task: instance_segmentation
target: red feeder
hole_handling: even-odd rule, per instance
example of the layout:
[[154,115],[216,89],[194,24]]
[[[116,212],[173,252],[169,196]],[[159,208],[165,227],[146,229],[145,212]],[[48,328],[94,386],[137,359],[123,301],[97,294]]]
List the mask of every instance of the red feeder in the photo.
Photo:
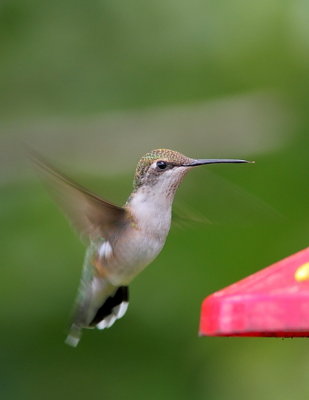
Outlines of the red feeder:
[[252,275],[209,296],[203,301],[199,331],[200,335],[217,336],[248,336],[305,337],[309,336],[309,247],[278,262]]

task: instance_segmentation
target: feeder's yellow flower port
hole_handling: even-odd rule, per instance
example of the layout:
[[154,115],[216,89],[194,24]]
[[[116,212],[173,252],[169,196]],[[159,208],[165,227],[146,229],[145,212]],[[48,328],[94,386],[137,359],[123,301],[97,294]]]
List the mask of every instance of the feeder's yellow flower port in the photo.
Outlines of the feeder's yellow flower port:
[[299,282],[309,280],[309,262],[308,262],[298,267],[295,273],[295,280]]

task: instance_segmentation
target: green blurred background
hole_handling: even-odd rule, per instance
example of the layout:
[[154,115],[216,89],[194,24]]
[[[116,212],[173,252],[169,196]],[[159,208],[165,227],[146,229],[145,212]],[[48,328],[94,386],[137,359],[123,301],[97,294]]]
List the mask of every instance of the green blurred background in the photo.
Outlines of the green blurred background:
[[[201,338],[197,336],[201,301],[205,296],[308,245],[309,222],[308,213],[309,39],[308,4],[305,0],[231,1],[168,0],[144,1],[67,0],[47,2],[32,0],[2,0],[0,4],[0,134],[1,242],[0,319],[0,399],[175,399],[244,400],[309,398],[309,343],[307,339]],[[21,143],[30,144],[80,182],[117,203],[123,203],[131,189],[131,183],[137,159],[152,148],[169,147],[196,157],[237,157],[257,160],[255,165],[211,166],[192,171],[179,190],[176,201],[184,202],[197,212],[205,214],[213,223],[189,225],[182,229],[173,228],[162,254],[131,286],[131,302],[127,315],[108,331],[86,331],[77,350],[64,345],[67,321],[77,288],[84,249],[42,187],[24,157]]]

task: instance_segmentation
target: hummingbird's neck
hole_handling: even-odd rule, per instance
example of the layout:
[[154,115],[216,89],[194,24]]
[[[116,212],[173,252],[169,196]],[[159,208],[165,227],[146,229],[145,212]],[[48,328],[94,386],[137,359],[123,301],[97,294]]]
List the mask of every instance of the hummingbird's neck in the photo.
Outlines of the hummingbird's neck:
[[153,235],[165,237],[169,231],[171,220],[171,211],[174,193],[168,196],[164,195],[161,191],[154,190],[151,188],[143,186],[134,191],[127,201],[126,206],[130,211],[136,222],[138,227],[150,234]]
[[171,212],[173,200],[178,187],[183,177],[188,170],[187,168],[178,168],[177,170],[170,170],[165,172],[164,175],[157,175],[149,176],[147,181],[135,188],[134,189],[126,204],[132,215],[135,219],[138,226],[142,227],[145,231],[159,235],[163,235],[167,234],[170,227],[171,219]]

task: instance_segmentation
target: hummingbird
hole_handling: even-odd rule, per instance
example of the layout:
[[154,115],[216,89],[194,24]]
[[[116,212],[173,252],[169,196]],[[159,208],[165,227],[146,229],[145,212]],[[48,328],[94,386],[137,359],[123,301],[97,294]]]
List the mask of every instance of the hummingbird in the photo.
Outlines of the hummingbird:
[[190,158],[176,151],[165,149],[157,149],[147,153],[138,161],[133,182],[133,190],[125,204],[121,207],[107,201],[78,184],[61,173],[36,154],[34,158],[36,163],[44,173],[53,187],[53,191],[62,209],[75,228],[87,241],[87,246],[78,294],[66,343],[74,347],[78,345],[84,328],[97,328],[101,330],[110,327],[127,312],[129,301],[129,284],[143,269],[153,261],[162,250],[170,229],[172,214],[172,204],[176,191],[187,172],[196,167],[209,164],[228,163],[250,163],[251,161],[239,159],[198,159]]

